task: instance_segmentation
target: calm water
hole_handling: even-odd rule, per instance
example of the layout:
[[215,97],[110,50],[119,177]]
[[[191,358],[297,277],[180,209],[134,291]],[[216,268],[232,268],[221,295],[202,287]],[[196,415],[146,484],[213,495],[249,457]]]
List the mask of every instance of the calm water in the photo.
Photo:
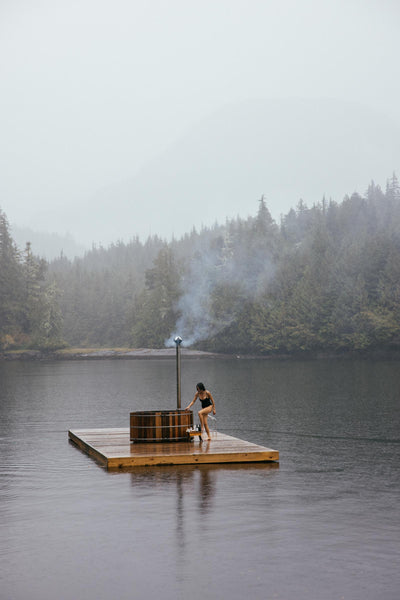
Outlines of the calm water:
[[271,362],[259,360],[182,360],[182,405],[192,399],[196,382],[203,381],[216,398],[218,430],[280,450],[280,465],[250,465],[142,468],[134,472],[108,473],[68,441],[68,428],[128,426],[131,410],[175,408],[175,361],[166,360],[0,363],[0,523],[1,527],[0,600],[99,600],[199,598],[245,600],[397,600],[400,596],[400,371],[398,362],[355,361]]

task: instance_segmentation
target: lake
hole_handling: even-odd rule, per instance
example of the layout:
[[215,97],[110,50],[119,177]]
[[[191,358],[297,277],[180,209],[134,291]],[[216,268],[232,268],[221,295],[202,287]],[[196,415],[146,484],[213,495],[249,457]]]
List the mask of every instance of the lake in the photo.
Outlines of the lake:
[[400,363],[381,360],[329,360],[189,359],[182,357],[182,407],[192,400],[197,382],[203,381],[216,400],[218,430],[280,451],[280,464],[187,466],[140,468],[130,472],[108,472],[68,441],[67,429],[128,426],[130,411],[176,408],[175,361],[170,359],[19,362],[0,362],[0,521],[1,527],[0,600],[100,600],[201,598],[247,600],[397,600],[400,596]]

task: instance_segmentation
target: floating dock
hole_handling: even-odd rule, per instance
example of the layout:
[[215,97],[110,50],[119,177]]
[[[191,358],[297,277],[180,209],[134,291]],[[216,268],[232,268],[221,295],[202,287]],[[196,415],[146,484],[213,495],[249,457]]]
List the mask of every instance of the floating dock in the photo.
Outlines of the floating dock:
[[279,461],[279,455],[278,451],[249,442],[218,432],[213,432],[211,441],[191,441],[147,443],[130,442],[130,428],[109,428],[99,429],[69,430],[68,435],[70,440],[86,453],[110,470],[115,470],[143,466],[150,466],[169,465],[264,462]]

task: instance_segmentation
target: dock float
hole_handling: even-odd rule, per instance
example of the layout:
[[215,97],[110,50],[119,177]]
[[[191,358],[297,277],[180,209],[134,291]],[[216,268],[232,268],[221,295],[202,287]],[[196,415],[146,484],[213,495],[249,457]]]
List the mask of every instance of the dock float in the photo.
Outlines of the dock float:
[[110,470],[115,470],[143,466],[178,465],[191,464],[242,463],[279,461],[279,451],[236,438],[216,431],[212,432],[212,441],[190,441],[151,443],[139,443],[130,441],[130,429],[126,428],[87,429],[81,430],[69,430],[68,435],[70,440],[83,451]]

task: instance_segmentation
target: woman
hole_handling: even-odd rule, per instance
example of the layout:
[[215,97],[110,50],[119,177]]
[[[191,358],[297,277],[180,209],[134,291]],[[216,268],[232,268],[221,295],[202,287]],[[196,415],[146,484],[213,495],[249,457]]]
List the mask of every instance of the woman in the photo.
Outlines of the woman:
[[191,403],[187,406],[185,410],[189,410],[190,408],[195,402],[198,398],[201,401],[202,407],[198,412],[199,418],[200,418],[201,430],[205,429],[208,436],[208,440],[211,440],[211,436],[210,431],[208,425],[208,416],[212,411],[215,416],[216,413],[215,404],[211,393],[207,390],[205,388],[204,384],[200,382],[196,386],[196,393]]

